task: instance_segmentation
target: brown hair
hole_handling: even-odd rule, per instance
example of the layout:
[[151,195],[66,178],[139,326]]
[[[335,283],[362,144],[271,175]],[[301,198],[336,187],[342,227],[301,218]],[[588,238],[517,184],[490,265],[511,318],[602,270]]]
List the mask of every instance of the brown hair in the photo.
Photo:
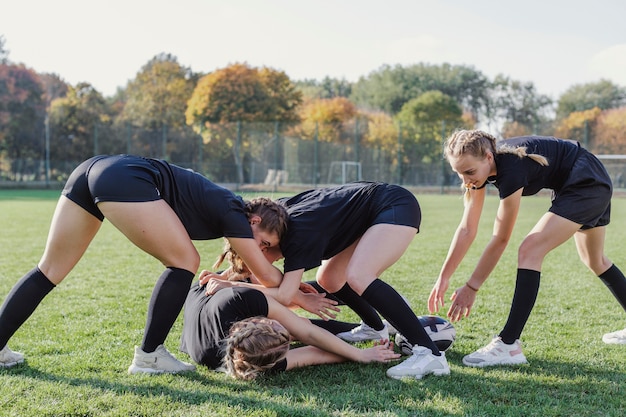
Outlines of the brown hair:
[[245,202],[245,208],[248,216],[257,215],[262,219],[258,226],[263,230],[277,233],[279,240],[283,238],[287,230],[288,214],[285,207],[270,199],[265,197],[258,197]]
[[289,349],[290,341],[290,334],[278,321],[259,316],[242,320],[233,324],[230,330],[229,335],[225,341],[225,352],[223,363],[228,374],[237,379],[252,380],[264,372],[272,368],[285,357]]

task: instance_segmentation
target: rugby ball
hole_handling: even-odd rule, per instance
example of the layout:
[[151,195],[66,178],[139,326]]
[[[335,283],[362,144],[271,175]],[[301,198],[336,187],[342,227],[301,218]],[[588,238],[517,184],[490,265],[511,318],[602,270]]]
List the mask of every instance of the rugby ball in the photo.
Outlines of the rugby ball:
[[[433,341],[440,351],[445,351],[452,345],[456,337],[456,331],[453,325],[447,320],[438,316],[430,315],[418,317],[426,332]],[[407,355],[412,354],[412,346],[402,334],[397,333],[395,337],[395,345],[401,350],[402,354]]]

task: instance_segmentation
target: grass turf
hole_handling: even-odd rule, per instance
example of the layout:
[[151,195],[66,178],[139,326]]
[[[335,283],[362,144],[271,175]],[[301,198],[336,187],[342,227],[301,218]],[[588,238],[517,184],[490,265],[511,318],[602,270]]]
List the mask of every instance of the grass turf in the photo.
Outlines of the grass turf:
[[[182,375],[131,376],[125,373],[133,355],[133,346],[141,341],[148,300],[154,283],[162,269],[158,262],[132,245],[107,221],[79,264],[65,281],[55,289],[9,342],[11,348],[26,354],[26,364],[0,371],[0,416],[218,416],[222,415],[281,416],[623,416],[626,381],[625,346],[603,345],[601,334],[625,327],[624,312],[599,280],[579,262],[573,242],[568,242],[548,255],[544,263],[540,295],[522,338],[529,365],[480,369],[463,367],[461,357],[486,344],[505,322],[514,287],[517,245],[550,203],[547,197],[525,198],[512,241],[495,271],[480,291],[471,316],[456,324],[457,340],[447,354],[452,373],[449,377],[428,377],[420,381],[397,381],[385,377],[386,364],[363,365],[350,363],[306,368],[250,382],[240,382],[200,367],[198,372]],[[417,314],[427,314],[426,302],[463,209],[460,196],[418,195],[423,214],[422,228],[403,258],[382,276],[409,299]],[[0,191],[0,300],[4,298],[12,286],[41,256],[58,192]],[[626,270],[626,199],[616,198],[613,202],[613,220],[607,231],[606,254],[619,266]],[[497,199],[492,195],[486,205],[479,237],[454,277],[451,287],[460,286],[470,273],[490,235]],[[222,246],[221,239],[196,243],[203,258],[202,267],[209,268]],[[165,345],[180,358],[189,359],[177,351],[182,322],[179,318]],[[347,308],[340,313],[340,319],[356,321],[357,317]],[[304,278],[313,279],[314,271],[309,271]]]

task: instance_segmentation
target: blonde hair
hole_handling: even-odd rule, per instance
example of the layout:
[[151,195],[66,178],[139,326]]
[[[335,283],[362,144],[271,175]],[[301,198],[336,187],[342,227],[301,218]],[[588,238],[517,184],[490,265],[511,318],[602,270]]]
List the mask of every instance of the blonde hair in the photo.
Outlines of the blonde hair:
[[[520,158],[527,157],[543,166],[549,165],[548,159],[539,154],[527,154],[527,147],[515,147],[505,144],[498,147],[496,138],[488,133],[480,130],[458,130],[451,135],[444,143],[444,156],[448,161],[452,158],[457,158],[464,155],[470,155],[481,160],[485,158],[490,151],[493,155],[506,153],[516,155]],[[462,185],[465,190],[467,200],[469,197],[469,190]]]
[[218,257],[213,265],[214,270],[218,269],[225,260],[227,261],[232,272],[233,273],[228,275],[228,281],[243,281],[250,277],[251,272],[245,264],[242,259],[231,246],[228,240],[224,239],[225,241],[223,252]]
[[290,334],[278,321],[259,316],[242,320],[233,324],[225,341],[223,364],[228,374],[237,379],[252,380],[264,372],[272,368],[285,357],[289,349],[290,341]]

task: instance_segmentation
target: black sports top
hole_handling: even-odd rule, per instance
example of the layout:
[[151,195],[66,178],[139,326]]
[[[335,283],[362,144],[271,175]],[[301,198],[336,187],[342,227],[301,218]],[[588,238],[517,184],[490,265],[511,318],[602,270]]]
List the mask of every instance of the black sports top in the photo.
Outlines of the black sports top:
[[377,190],[388,185],[383,183],[367,182],[356,182],[339,186],[309,190],[289,198],[282,198],[277,201],[286,207],[289,217],[287,232],[279,244],[284,257],[284,272],[302,269],[308,270],[320,266],[321,260],[331,258],[346,248],[360,237],[371,226],[376,214],[376,201],[373,197]]
[[174,210],[183,224],[192,240],[204,240],[222,237],[254,238],[246,215],[243,199],[230,191],[213,183],[199,173],[170,164],[164,161],[151,159],[151,164],[158,169],[161,175],[157,177],[157,187],[162,197]]
[[[215,369],[222,366],[224,341],[228,334],[231,327],[235,322],[248,318],[258,316],[268,316],[268,303],[263,293],[253,288],[239,287],[231,287],[222,289],[210,296],[205,295],[206,286],[199,286],[197,281],[191,288],[187,297],[184,310],[184,321],[181,339],[180,350],[190,355],[194,361],[210,368]],[[273,371],[283,371],[286,367],[286,358],[274,365]]]
[[544,156],[550,165],[544,166],[528,157],[520,157],[515,154],[507,153],[496,153],[495,160],[497,171],[497,175],[488,179],[499,191],[500,199],[504,199],[519,189],[524,187],[523,196],[533,195],[543,189],[550,189],[559,191],[569,176],[581,148],[577,142],[549,137],[527,136],[508,139],[498,142],[497,147],[508,146],[515,148],[520,147],[526,147],[526,154],[538,154]]

